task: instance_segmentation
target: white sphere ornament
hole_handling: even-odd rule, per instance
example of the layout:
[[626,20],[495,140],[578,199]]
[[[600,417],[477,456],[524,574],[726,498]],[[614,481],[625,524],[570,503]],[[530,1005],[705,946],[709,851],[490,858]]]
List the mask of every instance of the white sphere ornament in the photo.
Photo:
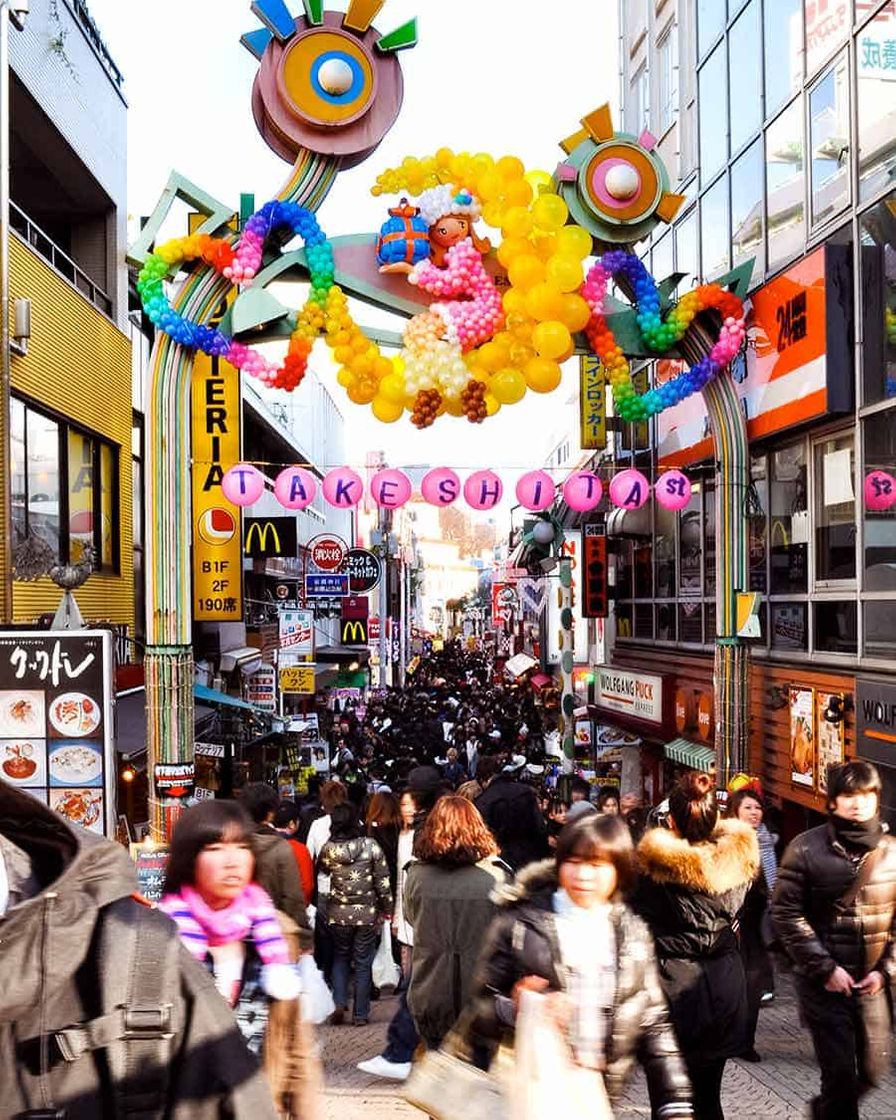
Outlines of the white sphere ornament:
[[632,198],[638,191],[640,184],[640,180],[637,170],[630,164],[622,163],[614,166],[607,171],[605,182],[606,190],[615,200],[622,201]]
[[348,92],[353,82],[353,72],[351,67],[345,60],[338,58],[331,58],[322,63],[318,71],[318,80],[322,88],[329,94],[333,96],[340,96]]
[[549,544],[554,541],[555,533],[555,528],[550,522],[539,520],[535,524],[532,530],[533,538],[538,544],[545,545]]

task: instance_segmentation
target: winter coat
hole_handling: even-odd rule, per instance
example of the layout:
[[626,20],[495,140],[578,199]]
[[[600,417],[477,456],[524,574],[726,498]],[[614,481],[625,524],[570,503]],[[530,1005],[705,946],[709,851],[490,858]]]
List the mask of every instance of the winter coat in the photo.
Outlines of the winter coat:
[[[611,1098],[619,1098],[630,1076],[635,1058],[644,1066],[657,1114],[691,1115],[686,1108],[691,1099],[690,1085],[669,1019],[666,1002],[660,987],[651,937],[644,923],[623,902],[612,905],[611,916],[616,952],[615,997],[607,1032],[606,1085]],[[567,976],[563,964],[552,898],[559,885],[554,861],[544,861],[527,868],[511,885],[495,892],[499,911],[488,933],[474,982],[477,1014],[472,1029],[478,1037],[498,1041],[508,1029],[505,1025],[507,1016],[498,1009],[501,1000],[506,1008],[515,984],[526,975],[545,977],[552,991],[565,991]]]
[[404,891],[404,916],[413,929],[413,960],[408,1005],[419,1033],[430,1048],[436,1048],[451,1028],[472,994],[473,975],[485,934],[495,913],[491,896],[496,885],[505,883],[507,868],[497,859],[487,859],[475,864],[452,868],[429,862],[413,862],[407,868]]
[[802,833],[788,847],[781,862],[771,908],[772,920],[779,939],[802,978],[823,984],[838,964],[847,970],[858,981],[872,971],[881,971],[891,988],[896,986],[896,839],[885,834],[878,845],[884,852],[855,902],[845,911],[836,904],[846,894],[859,871],[860,861],[851,860],[844,846],[837,840],[830,822]]
[[[10,1120],[29,1109],[63,1109],[68,1120],[93,1120],[117,1116],[105,1050],[87,1050],[71,1060],[64,1060],[56,1042],[58,1033],[96,1019],[114,1009],[101,1006],[101,979],[114,967],[130,971],[135,963],[123,953],[121,960],[99,959],[105,908],[114,907],[118,915],[144,923],[161,924],[176,946],[172,953],[179,972],[172,1015],[171,1059],[155,1080],[168,1083],[164,1100],[141,1115],[168,1120],[273,1120],[275,1114],[267,1086],[211,976],[178,943],[178,931],[168,918],[129,898],[136,888],[135,868],[122,847],[68,823],[29,795],[0,781],[0,833],[16,847],[17,858],[35,878],[34,889],[10,896],[12,904],[0,921],[0,1118]],[[48,1039],[47,1069],[42,1072],[39,1054],[41,1035]]]
[[385,915],[391,915],[393,903],[390,886],[388,865],[382,850],[375,840],[367,837],[341,841],[331,840],[323,846],[318,863],[320,872],[330,877],[330,884],[327,917],[329,924],[340,926],[377,926]]
[[387,862],[389,873],[391,894],[395,897],[397,886],[398,839],[400,830],[398,825],[378,826],[374,824],[370,826],[370,836],[375,840],[382,850]]
[[255,880],[270,896],[276,908],[289,916],[304,932],[303,937],[305,945],[310,947],[310,929],[306,909],[306,903],[296,861],[288,841],[268,825],[258,825],[251,840],[255,856]]
[[718,1061],[742,1053],[748,1042],[748,1017],[744,968],[733,924],[759,868],[759,850],[754,828],[738,820],[720,820],[710,840],[694,845],[663,828],[650,829],[636,848],[641,875],[631,904],[645,920],[655,940],[660,975],[681,1049],[688,1063],[694,1065]]
[[498,774],[491,781],[483,793],[475,799],[475,804],[498,843],[503,860],[515,870],[545,857],[548,852],[546,824],[540,811],[536,792],[532,787],[517,781],[508,774]]

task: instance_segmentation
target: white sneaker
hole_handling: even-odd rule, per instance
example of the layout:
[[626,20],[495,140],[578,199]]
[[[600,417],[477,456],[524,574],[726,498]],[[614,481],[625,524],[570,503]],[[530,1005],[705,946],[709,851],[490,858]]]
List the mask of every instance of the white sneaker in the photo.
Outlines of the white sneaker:
[[386,1059],[381,1054],[370,1059],[357,1063],[357,1068],[361,1071],[376,1077],[397,1081],[403,1081],[407,1079],[410,1073],[412,1065],[410,1062],[402,1063],[392,1062]]

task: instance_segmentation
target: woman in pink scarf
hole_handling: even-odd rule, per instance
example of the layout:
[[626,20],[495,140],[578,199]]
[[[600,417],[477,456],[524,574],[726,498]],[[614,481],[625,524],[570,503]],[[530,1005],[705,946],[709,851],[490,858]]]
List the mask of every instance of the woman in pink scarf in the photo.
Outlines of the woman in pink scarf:
[[302,1022],[299,1010],[300,985],[294,963],[299,954],[297,925],[275,910],[268,894],[252,880],[256,861],[252,848],[253,823],[239,804],[229,801],[206,801],[189,808],[179,819],[173,835],[163,898],[159,907],[177,924],[184,946],[212,973],[217,989],[230,1005],[250,1049],[261,1058],[271,1085],[274,1102],[284,1120],[312,1120],[320,1115],[319,1072],[310,1026]]

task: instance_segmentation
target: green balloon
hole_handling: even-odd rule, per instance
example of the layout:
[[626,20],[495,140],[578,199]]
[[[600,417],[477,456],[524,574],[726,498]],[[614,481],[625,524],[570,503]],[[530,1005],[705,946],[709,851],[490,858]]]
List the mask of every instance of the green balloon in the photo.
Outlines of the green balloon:
[[573,758],[575,753],[575,740],[574,735],[564,737],[562,747],[565,757],[569,758]]
[[571,564],[567,562],[560,562],[559,575],[561,586],[566,588],[571,586],[572,580]]
[[573,652],[570,650],[562,652],[561,659],[561,667],[564,672],[568,673],[572,673],[574,664]]
[[572,629],[573,619],[571,608],[564,608],[560,614],[560,619],[561,627],[567,630]]
[[568,693],[563,699],[562,704],[562,708],[564,715],[571,718],[573,715],[575,708],[575,697]]

